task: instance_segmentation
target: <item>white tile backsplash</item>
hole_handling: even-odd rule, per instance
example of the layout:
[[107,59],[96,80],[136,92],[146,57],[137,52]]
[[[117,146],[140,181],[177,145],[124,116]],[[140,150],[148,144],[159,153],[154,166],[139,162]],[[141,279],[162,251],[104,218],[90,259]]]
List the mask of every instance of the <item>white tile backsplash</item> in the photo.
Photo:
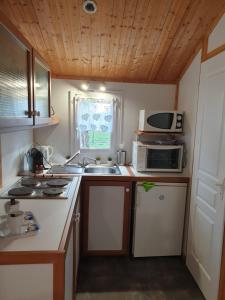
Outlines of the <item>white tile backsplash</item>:
[[4,188],[17,180],[17,175],[19,170],[21,166],[21,162],[25,152],[30,148],[33,142],[33,133],[32,129],[30,130],[21,131],[6,133],[0,135],[1,140],[2,168],[2,188]]

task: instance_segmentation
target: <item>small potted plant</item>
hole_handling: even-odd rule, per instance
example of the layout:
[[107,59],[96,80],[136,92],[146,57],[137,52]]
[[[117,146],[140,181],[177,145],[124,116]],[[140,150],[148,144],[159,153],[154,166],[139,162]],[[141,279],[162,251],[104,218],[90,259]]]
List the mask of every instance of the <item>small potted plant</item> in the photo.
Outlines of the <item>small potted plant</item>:
[[107,165],[111,167],[112,165],[113,167],[113,164],[112,157],[108,157],[107,161]]
[[101,163],[101,158],[102,157],[98,156],[96,158],[96,165],[100,165]]

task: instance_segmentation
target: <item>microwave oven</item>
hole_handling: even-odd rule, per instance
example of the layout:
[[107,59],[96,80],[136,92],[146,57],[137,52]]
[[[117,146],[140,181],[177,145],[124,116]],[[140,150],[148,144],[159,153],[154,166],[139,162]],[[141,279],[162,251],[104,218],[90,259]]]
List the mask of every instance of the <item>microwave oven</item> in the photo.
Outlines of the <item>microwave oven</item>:
[[133,142],[132,157],[132,163],[135,170],[139,172],[182,172],[183,158],[183,144],[176,145],[160,144],[148,144],[140,142],[135,141]]
[[164,132],[182,132],[183,130],[183,112],[175,111],[152,111],[140,110],[139,115],[139,131],[143,131]]

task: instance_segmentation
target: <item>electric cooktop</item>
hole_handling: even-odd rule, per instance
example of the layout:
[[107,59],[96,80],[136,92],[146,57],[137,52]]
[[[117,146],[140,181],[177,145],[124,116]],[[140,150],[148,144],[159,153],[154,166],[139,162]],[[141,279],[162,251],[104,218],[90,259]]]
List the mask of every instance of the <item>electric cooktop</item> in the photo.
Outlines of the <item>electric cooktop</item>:
[[19,199],[44,199],[48,198],[55,199],[67,199],[73,192],[76,187],[77,177],[57,178],[45,178],[23,177],[0,195],[0,199],[10,199],[14,198]]

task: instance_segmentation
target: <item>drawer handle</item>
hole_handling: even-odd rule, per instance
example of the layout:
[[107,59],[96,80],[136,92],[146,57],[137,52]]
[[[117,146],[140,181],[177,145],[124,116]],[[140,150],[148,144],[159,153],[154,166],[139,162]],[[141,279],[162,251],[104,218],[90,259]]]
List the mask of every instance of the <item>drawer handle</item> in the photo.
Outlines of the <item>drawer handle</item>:
[[164,200],[165,199],[165,195],[161,195],[157,198],[159,198],[159,200]]

